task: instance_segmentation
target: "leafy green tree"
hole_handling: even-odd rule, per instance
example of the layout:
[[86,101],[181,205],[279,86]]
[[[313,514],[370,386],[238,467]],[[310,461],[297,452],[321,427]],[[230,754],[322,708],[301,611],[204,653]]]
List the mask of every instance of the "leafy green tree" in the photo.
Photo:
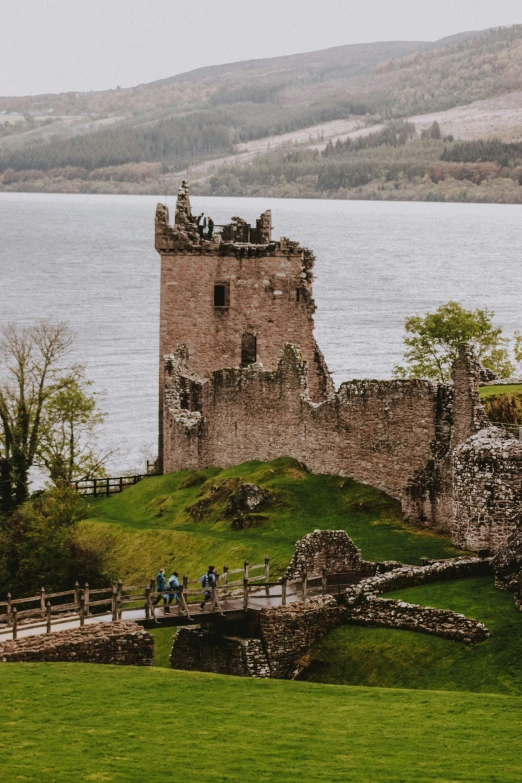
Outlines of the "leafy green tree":
[[82,584],[86,581],[93,586],[106,584],[110,581],[104,566],[106,552],[103,547],[88,547],[79,540],[77,533],[77,524],[92,514],[92,509],[80,495],[68,484],[62,483],[45,491],[36,493],[31,499],[21,505],[9,515],[4,516],[0,528],[1,553],[0,558],[0,590],[9,591],[18,596],[35,594],[43,586],[50,590],[66,589],[72,587],[77,579]]
[[450,380],[452,363],[457,359],[459,345],[466,342],[471,344],[482,364],[503,377],[509,377],[514,369],[509,357],[508,340],[502,336],[502,328],[493,324],[494,313],[486,309],[467,310],[454,300],[442,305],[434,313],[427,313],[424,317],[416,315],[406,319],[405,326],[406,334],[404,342],[407,349],[404,355],[405,364],[394,367],[394,373],[397,377],[428,378],[443,382]]
[[104,420],[104,416],[97,406],[96,393],[90,393],[91,382],[85,379],[83,368],[78,367],[73,370],[66,385],[50,398],[44,412],[42,431],[37,457],[39,464],[47,470],[51,479],[55,484],[61,481],[70,483],[76,479],[98,477],[105,475],[104,465],[113,452],[109,451],[102,452],[97,448],[96,435],[98,429]]

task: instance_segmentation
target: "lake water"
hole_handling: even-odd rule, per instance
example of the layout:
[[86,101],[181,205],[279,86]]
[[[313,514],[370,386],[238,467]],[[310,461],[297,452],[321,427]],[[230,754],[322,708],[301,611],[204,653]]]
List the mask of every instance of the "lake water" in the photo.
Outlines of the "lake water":
[[[452,298],[469,307],[487,307],[494,310],[507,335],[522,327],[522,210],[521,206],[222,198],[192,198],[194,211],[210,213],[216,223],[226,222],[235,214],[252,221],[266,208],[272,208],[275,236],[286,235],[312,248],[316,254],[316,337],[337,383],[354,377],[388,378],[401,357],[404,318],[413,313],[423,313]],[[86,365],[97,390],[104,392],[103,408],[107,413],[104,441],[121,447],[121,454],[112,469],[143,468],[145,450],[155,451],[157,416],[159,257],[152,246],[155,205],[162,197],[22,194],[0,194],[0,324],[15,320],[23,324],[42,317],[68,321],[77,335],[74,359]],[[171,213],[175,202],[169,197]]]

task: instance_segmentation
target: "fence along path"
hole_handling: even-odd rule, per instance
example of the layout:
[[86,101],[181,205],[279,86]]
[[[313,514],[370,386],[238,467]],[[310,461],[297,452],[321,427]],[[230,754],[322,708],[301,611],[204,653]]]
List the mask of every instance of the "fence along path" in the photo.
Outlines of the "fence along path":
[[[204,609],[199,605],[203,600],[203,588],[199,580],[190,580],[185,575],[178,589],[157,593],[153,577],[148,584],[125,586],[121,580],[109,587],[90,589],[87,582],[82,589],[77,582],[73,590],[47,594],[43,587],[37,597],[13,599],[9,593],[6,601],[0,602],[0,637],[0,641],[53,632],[96,622],[115,622],[119,620],[132,620],[152,625],[168,619],[168,625],[184,624],[192,622],[213,622],[229,615],[240,616],[247,611],[288,604],[297,600],[306,600],[308,595],[331,593],[359,580],[364,574],[357,572],[315,575],[309,579],[306,575],[297,580],[288,580],[284,577],[276,581],[270,581],[270,562],[268,556],[263,563],[251,565],[245,560],[243,568],[229,569],[226,565],[218,576],[216,587],[206,588],[211,596]],[[158,604],[165,594],[179,597],[179,605],[172,604],[168,614]]]

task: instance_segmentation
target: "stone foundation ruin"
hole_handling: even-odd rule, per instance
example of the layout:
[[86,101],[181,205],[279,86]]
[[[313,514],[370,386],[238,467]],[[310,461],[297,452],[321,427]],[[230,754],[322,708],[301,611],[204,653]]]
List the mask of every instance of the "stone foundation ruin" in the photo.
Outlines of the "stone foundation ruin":
[[[483,641],[491,635],[484,624],[456,612],[411,604],[400,600],[381,598],[383,593],[434,582],[492,574],[491,558],[466,557],[430,562],[422,566],[387,565],[362,561],[358,549],[344,531],[321,531],[317,530],[297,542],[296,552],[285,574],[298,579],[320,573],[333,575],[339,569],[344,573],[360,573],[360,581],[346,588],[337,598],[327,593],[283,606],[264,608],[257,612],[250,612],[245,622],[232,631],[223,631],[218,627],[180,627],[174,639],[170,659],[172,668],[252,677],[293,679],[306,667],[310,648],[332,630],[344,624],[350,624],[415,631],[470,645]],[[364,570],[373,572],[364,579]]]
[[465,344],[461,347],[450,384],[422,380],[358,380],[344,383],[335,392],[326,364],[313,335],[314,302],[312,289],[314,257],[311,251],[285,238],[272,240],[270,212],[264,212],[253,227],[237,217],[210,238],[199,235],[185,182],[179,193],[173,226],[167,208],[160,204],[156,211],[155,245],[161,257],[160,358],[160,469],[165,472],[214,466],[225,468],[250,460],[266,461],[285,456],[297,459],[313,472],[343,475],[375,487],[400,500],[405,516],[417,524],[452,533],[457,544],[470,550],[496,549],[520,521],[522,477],[522,447],[490,427],[479,399],[479,383],[492,380]]

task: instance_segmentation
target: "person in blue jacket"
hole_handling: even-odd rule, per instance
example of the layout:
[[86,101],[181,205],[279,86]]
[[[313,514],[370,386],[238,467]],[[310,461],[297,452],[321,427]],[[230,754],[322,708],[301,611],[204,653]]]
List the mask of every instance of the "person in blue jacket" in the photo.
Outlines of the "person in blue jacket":
[[[169,592],[164,595],[164,609],[165,613],[170,613],[170,606],[175,598],[177,606],[181,605],[180,604],[180,597],[179,592],[176,592],[176,590],[179,586],[178,572],[173,572],[172,576],[168,580],[167,584],[167,588]],[[168,607],[166,604],[168,598]]]
[[[162,597],[162,595],[165,591],[167,587],[165,576],[165,569],[161,568],[158,573],[156,579],[156,588],[157,594],[154,600],[154,605],[158,604]],[[163,602],[166,604],[166,601]]]

